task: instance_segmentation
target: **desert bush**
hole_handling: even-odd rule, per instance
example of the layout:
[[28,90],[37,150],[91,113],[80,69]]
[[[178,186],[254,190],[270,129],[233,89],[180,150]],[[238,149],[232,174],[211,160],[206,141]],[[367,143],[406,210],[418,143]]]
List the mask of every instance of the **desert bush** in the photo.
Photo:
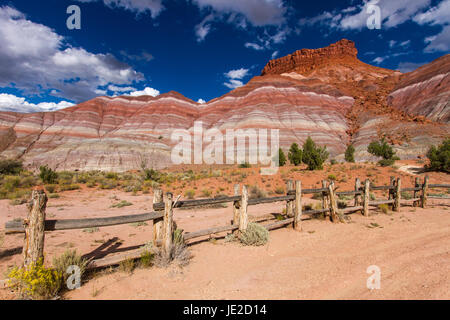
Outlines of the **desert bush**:
[[280,147],[279,149],[278,158],[279,162],[279,166],[284,166],[286,164],[287,160],[285,155],[282,149]]
[[301,149],[299,147],[297,143],[293,143],[290,148],[288,154],[288,158],[291,163],[292,164],[296,166],[300,165],[302,162],[303,157],[303,153]]
[[239,166],[239,168],[251,168],[251,164],[247,163],[249,162],[243,162],[245,163],[241,163]]
[[326,147],[320,147],[316,146],[315,142],[309,136],[303,146],[303,155],[302,162],[308,165],[308,170],[323,170],[323,164],[328,158],[329,154],[326,150]]
[[187,190],[185,193],[185,197],[187,197],[189,199],[194,199],[195,195],[195,190],[191,189]]
[[345,153],[345,159],[347,162],[354,163],[355,161],[354,157],[355,149],[353,145],[349,145],[346,150]]
[[66,250],[61,256],[53,258],[53,267],[61,276],[62,274],[60,287],[62,287],[66,284],[70,274],[67,273],[68,268],[71,266],[75,266],[79,267],[80,271],[80,278],[83,279],[83,276],[86,272],[89,261],[78,254],[76,250]]
[[250,199],[258,199],[267,197],[267,192],[261,189],[256,185],[250,188],[250,196],[249,194]]
[[242,244],[249,246],[259,246],[264,245],[268,242],[269,238],[269,232],[267,229],[260,225],[256,223],[249,223],[245,232],[241,233],[239,236],[239,240],[240,240]]
[[335,175],[334,174],[330,174],[327,179],[331,181],[336,181],[337,179]]
[[134,259],[127,259],[121,262],[120,262],[119,266],[119,270],[123,272],[131,274],[135,270],[136,266]]
[[278,187],[275,189],[275,193],[280,195],[285,193],[285,189],[282,187]]
[[77,184],[64,184],[60,186],[60,191],[71,191],[80,189],[80,186]]
[[45,185],[45,188],[47,192],[51,193],[55,193],[57,191],[57,187],[59,187],[55,184],[47,184],[49,185]]
[[331,166],[332,166],[337,164],[337,160],[335,159],[331,159],[330,162]]
[[386,204],[382,204],[377,207],[384,213],[387,214],[389,211],[389,206]]
[[21,268],[15,267],[8,273],[9,282],[9,286],[18,292],[19,296],[22,298],[38,300],[50,299],[55,297],[58,293],[61,287],[61,281],[62,275],[57,271],[44,266],[41,258],[37,263],[31,264],[30,266]]
[[192,255],[185,244],[183,238],[183,230],[177,228],[174,233],[174,240],[172,245],[167,256],[165,253],[158,249],[153,258],[155,266],[160,267],[167,267],[172,263],[176,263],[179,267],[183,267],[189,264],[190,260],[192,259]]
[[203,189],[202,192],[203,197],[208,198],[211,196],[212,192],[208,189]]
[[52,184],[56,183],[58,178],[58,174],[46,165],[44,166],[42,166],[39,168],[40,172],[39,176],[44,183],[47,184]]
[[144,168],[143,173],[144,180],[148,180],[152,181],[159,182],[162,176],[160,172],[156,170],[152,169],[145,169]]
[[394,159],[383,159],[379,161],[378,160],[378,164],[383,167],[386,167],[394,165],[395,161]]
[[441,171],[445,172],[450,173],[450,139],[446,139],[442,144],[437,147],[433,146],[427,151],[427,156],[430,162],[426,169],[437,171]]
[[111,207],[116,208],[120,208],[128,206],[132,206],[134,204],[125,200],[124,200],[122,201],[111,206]]
[[413,195],[411,193],[403,191],[402,193],[401,191],[401,198],[407,200],[409,200],[413,198]]
[[377,163],[382,166],[390,166],[394,164],[395,160],[399,160],[399,158],[394,154],[396,154],[392,147],[386,142],[384,138],[379,141],[374,141],[369,144],[368,148],[368,152],[376,156],[384,158]]
[[0,160],[0,174],[5,175],[16,175],[23,171],[23,167],[22,162],[21,162],[17,160],[8,159],[4,160]]

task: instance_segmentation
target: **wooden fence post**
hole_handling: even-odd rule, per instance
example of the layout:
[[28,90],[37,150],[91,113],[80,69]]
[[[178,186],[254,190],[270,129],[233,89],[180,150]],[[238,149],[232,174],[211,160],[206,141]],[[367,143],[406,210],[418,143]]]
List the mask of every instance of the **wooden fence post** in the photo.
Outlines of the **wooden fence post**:
[[164,200],[165,204],[165,209],[163,221],[163,244],[162,248],[164,253],[166,257],[170,257],[173,243],[173,193],[167,193]]
[[[360,206],[362,202],[361,200],[361,196],[362,195],[356,194],[354,198],[354,206]],[[361,186],[361,182],[359,178],[356,178],[355,181],[355,191],[360,191]]]
[[400,211],[401,192],[401,180],[402,179],[398,178],[395,187],[395,191],[394,196],[395,194],[394,205],[394,211],[396,211],[396,212]]
[[365,216],[369,216],[369,210],[370,192],[370,180],[368,179],[367,178],[364,184],[364,192],[363,211],[363,215]]
[[[234,201],[233,204],[233,219],[232,224],[237,226],[239,225],[240,207],[240,201]],[[234,196],[239,196],[240,194],[240,186],[239,184],[235,184],[234,187]]]
[[44,190],[33,190],[30,203],[28,205],[28,211],[27,219],[24,220],[25,236],[23,251],[23,263],[24,267],[27,267],[38,262],[41,258],[43,263],[44,253],[45,225],[46,211],[45,213],[48,198]]
[[302,190],[301,181],[296,181],[295,184],[295,192],[296,190],[294,217],[294,228],[297,232],[302,230],[301,222],[302,212],[302,198],[301,200],[302,194]]
[[[328,209],[329,207],[328,201],[329,197],[328,196],[328,192],[326,191],[324,192],[322,192],[322,209]],[[322,188],[328,188],[328,184],[327,180],[323,180],[322,183]],[[325,217],[329,215],[329,212],[325,212],[324,215]]]
[[424,208],[425,208],[427,204],[428,188],[428,176],[425,176],[424,181],[422,188],[421,203],[421,207]]
[[334,182],[331,182],[328,188],[329,192],[330,201],[331,213],[331,221],[335,223],[339,222],[339,212],[337,202],[337,200],[334,188]]
[[[413,187],[418,188],[420,187],[420,181],[419,177],[416,177],[415,180],[415,186]],[[419,191],[415,190],[413,196],[413,198],[417,199],[419,196]],[[414,201],[413,203],[413,207],[415,207],[419,206],[419,201]]]
[[[288,217],[293,217],[294,213],[293,214],[294,201],[288,200],[287,199],[286,206],[286,213]],[[293,190],[293,182],[292,180],[288,180],[287,183],[287,193],[285,194],[289,195],[289,192]]]
[[[157,246],[158,240],[162,240],[163,236],[163,227],[164,221],[163,223],[164,218],[153,219],[153,242],[155,246]],[[160,189],[155,189],[154,191],[153,204],[159,203],[163,202],[163,191]]]
[[242,191],[241,201],[240,208],[239,227],[239,231],[241,232],[245,232],[247,228],[248,224],[248,215],[247,211],[248,205],[248,191],[246,186],[244,184]]

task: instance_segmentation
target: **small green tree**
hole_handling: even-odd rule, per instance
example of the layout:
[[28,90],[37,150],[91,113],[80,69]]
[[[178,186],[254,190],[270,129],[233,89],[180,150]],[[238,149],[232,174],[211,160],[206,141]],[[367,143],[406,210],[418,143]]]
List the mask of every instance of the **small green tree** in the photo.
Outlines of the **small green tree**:
[[51,184],[56,183],[57,177],[58,179],[58,174],[46,165],[40,167],[40,172],[39,176],[42,180],[43,182],[47,184]]
[[300,165],[302,162],[302,158],[303,156],[302,151],[299,147],[297,143],[293,143],[291,146],[289,151],[288,154],[289,161],[296,166]]
[[22,162],[21,162],[17,160],[7,159],[5,160],[0,160],[0,174],[11,175],[15,175],[20,173],[23,169],[23,167]]
[[390,145],[386,142],[384,138],[383,138],[379,141],[374,141],[369,144],[368,148],[368,152],[376,156],[384,158],[378,162],[382,166],[389,166],[394,164],[395,160],[399,160],[399,158],[394,154],[396,154],[391,145]]
[[347,148],[345,152],[345,160],[348,162],[354,163],[355,161],[354,156],[355,148],[350,144]]
[[285,155],[282,149],[280,147],[279,150],[279,158],[278,156],[279,162],[279,166],[284,166],[286,164],[287,160]]
[[444,141],[441,145],[437,146],[431,146],[427,153],[427,156],[430,161],[429,165],[426,167],[430,170],[437,171],[441,171],[445,172],[450,173],[450,138]]
[[303,146],[303,157],[302,162],[308,165],[308,170],[323,170],[323,164],[327,159],[329,155],[325,147],[320,147],[316,146],[315,142],[309,136]]

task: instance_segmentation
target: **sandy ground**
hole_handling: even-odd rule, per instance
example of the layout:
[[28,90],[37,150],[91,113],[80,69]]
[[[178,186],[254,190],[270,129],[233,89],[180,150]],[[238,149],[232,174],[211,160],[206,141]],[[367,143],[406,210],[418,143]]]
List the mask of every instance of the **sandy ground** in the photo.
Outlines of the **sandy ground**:
[[[372,216],[367,218],[353,214],[349,223],[333,224],[327,221],[311,220],[303,222],[304,232],[296,232],[289,228],[271,231],[269,244],[262,247],[246,247],[220,239],[216,241],[206,241],[190,246],[194,257],[188,267],[137,269],[131,274],[117,271],[112,273],[103,272],[88,281],[79,289],[65,294],[64,299],[450,299],[450,203],[446,200],[430,200],[430,206],[426,209],[403,207],[400,213],[385,214],[372,211]],[[46,233],[46,262],[50,263],[53,256],[60,254],[69,248],[76,248],[80,253],[101,255],[139,246],[151,239],[152,227],[150,222],[147,226],[126,225],[101,228],[97,231],[87,230],[77,230],[50,232]],[[64,193],[60,199],[50,199],[47,211],[48,218],[68,218],[97,217],[141,213],[151,210],[152,195],[135,196],[119,191],[74,191]],[[175,210],[175,219],[180,227],[187,231],[195,231],[209,227],[229,224],[233,212],[230,207],[218,209]],[[6,235],[0,242],[0,270],[2,277],[7,268],[21,261],[21,250],[23,235]],[[0,227],[2,232],[6,221],[27,215],[25,206],[10,206],[8,201],[4,200],[0,202]],[[381,268],[381,290],[367,290],[366,282],[369,275],[366,271],[371,264]],[[249,214],[254,215],[281,212],[284,203],[276,203],[249,207]],[[130,201],[134,205],[120,209],[109,207],[122,200]],[[1,289],[0,299],[10,299],[14,297],[8,289]],[[371,222],[379,226],[371,229]]]

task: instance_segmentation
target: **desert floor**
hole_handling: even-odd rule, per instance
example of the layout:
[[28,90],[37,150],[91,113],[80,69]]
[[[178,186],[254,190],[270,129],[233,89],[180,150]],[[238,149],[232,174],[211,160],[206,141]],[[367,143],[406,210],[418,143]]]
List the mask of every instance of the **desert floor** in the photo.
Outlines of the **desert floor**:
[[[400,212],[383,213],[373,210],[370,217],[364,217],[359,213],[352,214],[350,222],[337,224],[322,220],[303,221],[303,232],[297,232],[289,228],[272,231],[267,245],[260,247],[245,247],[237,243],[225,242],[222,238],[205,240],[189,246],[193,256],[189,265],[182,268],[175,266],[164,268],[137,269],[130,273],[108,269],[91,276],[79,289],[64,294],[63,299],[450,299],[450,201],[432,199],[426,209],[403,206]],[[97,257],[107,253],[113,254],[129,247],[141,246],[152,238],[152,224],[146,225],[125,225],[101,228],[97,230],[78,230],[47,232],[45,244],[46,260],[50,265],[53,257],[70,248],[76,248],[82,254],[96,253]],[[100,217],[148,212],[152,205],[152,195],[135,195],[116,190],[90,190],[84,189],[62,193],[60,199],[49,199],[47,217],[53,219]],[[230,204],[227,208],[213,209],[175,210],[175,220],[180,228],[188,232],[215,226],[229,225],[232,215],[232,209]],[[5,279],[4,275],[8,268],[21,262],[21,249],[24,235],[2,235],[0,237],[0,279]],[[5,199],[0,204],[0,232],[4,233],[4,223],[15,218],[24,218],[27,212],[25,205],[13,206]],[[368,290],[365,283],[370,275],[365,271],[371,264],[381,268],[381,290]],[[256,216],[271,213],[282,213],[284,202],[249,207],[249,214]],[[349,172],[349,181],[339,190],[351,190],[353,174],[365,179],[362,172]],[[448,183],[449,176],[433,174],[430,178],[431,183]],[[14,294],[5,288],[0,290],[0,299],[14,299]],[[119,209],[110,206],[122,200],[127,200],[134,205]],[[406,188],[415,176],[402,170]],[[379,176],[380,185],[390,178],[387,173]],[[310,185],[304,182],[305,187],[312,187],[319,178],[312,176]],[[308,199],[304,203],[314,203],[318,201]]]

